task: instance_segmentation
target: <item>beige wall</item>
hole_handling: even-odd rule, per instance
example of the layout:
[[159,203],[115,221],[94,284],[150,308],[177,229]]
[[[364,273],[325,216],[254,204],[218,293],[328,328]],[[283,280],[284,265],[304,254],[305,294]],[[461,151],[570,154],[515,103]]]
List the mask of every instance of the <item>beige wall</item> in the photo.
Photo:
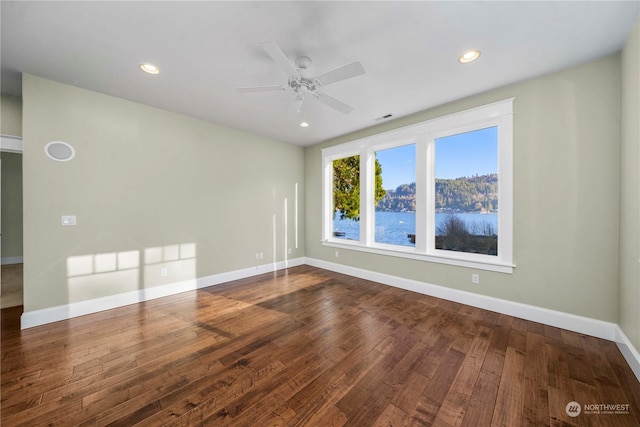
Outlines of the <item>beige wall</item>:
[[[296,185],[298,189],[298,200],[302,201],[304,156],[302,148],[157,109],[24,74],[23,80],[24,263],[24,298],[25,312],[256,266],[255,252],[263,252],[262,264],[303,256],[304,241],[301,227],[297,248],[295,239]],[[50,140],[63,140],[75,147],[76,157],[68,162],[55,162],[46,157],[43,148]],[[77,215],[77,227],[61,227],[61,215]],[[298,206],[299,224],[303,226],[303,206]],[[167,267],[167,277],[159,274]]]
[[[306,199],[306,256],[434,284],[612,322],[618,322],[618,180],[620,123],[620,56],[615,55],[595,62],[497,89],[305,149]],[[480,285],[471,285],[471,269],[340,249],[340,258],[334,256],[335,248],[321,246],[321,148],[462,110],[505,99],[514,96],[514,261],[516,265],[513,275],[480,271]]]
[[[0,179],[1,183],[1,198],[0,227],[2,231],[1,258],[5,260],[10,258],[13,263],[14,259],[23,255],[23,247],[22,243],[23,233],[22,210],[22,155],[18,153],[1,152],[0,156],[2,160],[1,175]],[[0,134],[11,136],[22,136],[22,102],[21,98],[3,95],[0,98]]]
[[1,186],[0,190],[2,199],[0,217],[1,221],[0,225],[2,232],[1,255],[2,261],[14,262],[23,255],[22,186],[22,154],[18,153],[1,152],[0,156],[1,160]]
[[7,95],[2,95],[0,98],[0,134],[11,136],[22,136],[22,102],[21,98]]
[[622,52],[621,58],[622,84],[622,98],[620,186],[620,303],[619,325],[636,349],[640,349],[640,171],[640,20],[631,33]]

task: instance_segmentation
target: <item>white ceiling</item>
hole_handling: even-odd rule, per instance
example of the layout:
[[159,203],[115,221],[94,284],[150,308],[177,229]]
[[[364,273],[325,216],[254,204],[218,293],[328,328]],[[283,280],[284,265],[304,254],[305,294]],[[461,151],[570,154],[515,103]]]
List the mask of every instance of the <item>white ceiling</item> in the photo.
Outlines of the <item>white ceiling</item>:
[[[377,124],[376,119],[390,113],[396,118],[503,85],[602,57],[619,50],[640,14],[640,1],[462,2],[441,1],[313,2],[298,1],[278,2],[189,2],[171,1],[53,2],[0,2],[2,93],[20,95],[20,72],[27,73],[187,115],[283,141],[305,146]],[[240,86],[286,84],[287,76],[257,44],[263,41],[275,41],[292,61],[304,54],[313,60],[311,74],[317,75],[354,61],[360,61],[367,74],[327,86],[324,92],[356,108],[347,116],[317,102],[305,102],[301,113],[312,126],[302,129],[289,92],[239,94],[233,89]],[[469,48],[479,48],[483,53],[478,61],[464,65],[458,62],[459,55]],[[152,62],[162,70],[158,76],[146,75],[137,66],[142,62]]]

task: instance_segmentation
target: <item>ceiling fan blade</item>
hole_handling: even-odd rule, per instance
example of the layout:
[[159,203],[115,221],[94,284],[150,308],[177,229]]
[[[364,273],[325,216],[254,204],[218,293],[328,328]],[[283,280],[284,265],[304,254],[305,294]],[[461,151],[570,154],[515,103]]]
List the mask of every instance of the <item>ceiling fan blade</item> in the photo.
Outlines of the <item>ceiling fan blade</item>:
[[242,93],[262,92],[279,91],[283,91],[287,89],[284,86],[280,85],[270,85],[268,86],[262,86],[244,87],[240,87],[236,88],[236,91]]
[[326,105],[344,114],[348,114],[355,109],[351,106],[333,97],[323,93],[317,94],[316,99]]
[[298,76],[299,74],[295,67],[289,60],[285,54],[275,42],[261,42],[260,45],[265,51],[278,65],[288,76]]
[[346,65],[320,75],[314,79],[317,80],[324,86],[343,80],[351,78],[365,73],[363,66],[358,62],[353,62],[353,63]]

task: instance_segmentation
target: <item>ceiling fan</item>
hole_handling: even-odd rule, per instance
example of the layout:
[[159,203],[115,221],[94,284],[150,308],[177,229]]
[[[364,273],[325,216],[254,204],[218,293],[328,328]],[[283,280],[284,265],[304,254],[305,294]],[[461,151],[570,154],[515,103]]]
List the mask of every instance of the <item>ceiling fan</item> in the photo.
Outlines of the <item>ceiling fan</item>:
[[293,100],[299,113],[306,96],[310,97],[344,114],[348,114],[355,108],[329,95],[320,91],[322,87],[334,83],[354,77],[365,73],[364,69],[359,62],[354,62],[314,77],[310,76],[308,70],[312,62],[310,58],[303,56],[297,58],[294,65],[289,60],[285,54],[275,42],[261,42],[260,45],[273,60],[289,77],[286,85],[276,85],[245,87],[236,88],[237,91],[243,93],[292,90],[295,94]]

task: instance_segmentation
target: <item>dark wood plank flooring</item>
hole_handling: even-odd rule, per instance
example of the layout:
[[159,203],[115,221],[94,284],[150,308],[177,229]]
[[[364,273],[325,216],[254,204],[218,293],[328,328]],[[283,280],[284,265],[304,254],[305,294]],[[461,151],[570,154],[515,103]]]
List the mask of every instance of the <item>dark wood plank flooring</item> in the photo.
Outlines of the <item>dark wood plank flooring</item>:
[[[3,426],[162,426],[232,425],[237,426],[431,426],[640,426],[640,386],[615,344],[611,342],[306,266],[292,269],[20,331],[19,326],[20,307],[2,310],[1,365],[1,420]],[[570,418],[564,408],[571,401],[587,404],[620,404],[629,406],[628,414],[585,414]]]

